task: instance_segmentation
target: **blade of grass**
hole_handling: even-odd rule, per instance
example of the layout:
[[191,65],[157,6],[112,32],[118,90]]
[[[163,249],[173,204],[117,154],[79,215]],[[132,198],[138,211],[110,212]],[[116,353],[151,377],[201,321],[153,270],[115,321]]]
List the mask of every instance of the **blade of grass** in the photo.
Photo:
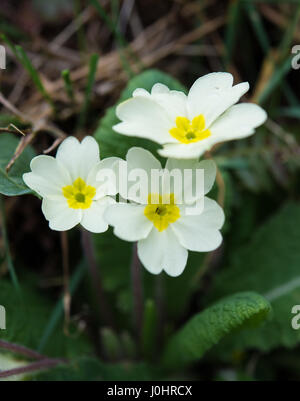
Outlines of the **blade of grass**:
[[86,42],[84,29],[82,24],[80,23],[81,19],[81,1],[79,0],[75,0],[74,3],[74,8],[75,20],[78,21],[78,25],[76,35],[77,33],[77,39],[78,47],[81,53],[84,53],[86,49]]
[[109,29],[115,37],[121,47],[123,47],[127,45],[127,43],[125,39],[118,29],[118,24],[113,22],[106,12],[102,5],[97,1],[99,0],[90,0],[90,4],[92,4],[99,14]]
[[[293,17],[290,24],[289,24],[287,29],[284,34],[278,49],[280,53],[281,59],[282,61],[290,53],[290,49],[292,45],[294,34],[297,28],[299,22],[300,14],[300,4],[299,2]],[[299,101],[288,84],[285,81],[283,84],[283,90],[286,97],[289,102],[293,107],[299,105]]]
[[74,100],[74,94],[73,87],[70,76],[70,72],[68,69],[64,69],[61,74],[65,85],[66,92],[69,98],[73,103]]
[[260,45],[265,54],[269,53],[270,47],[270,43],[262,22],[260,14],[257,11],[254,5],[251,1],[245,1],[244,3],[243,1],[243,6],[252,24],[254,32],[256,35],[258,39]]
[[1,40],[8,45],[11,50],[16,58],[16,59],[20,61],[19,58],[19,57],[15,48],[14,44],[10,41],[6,35],[2,33],[0,36]]
[[300,104],[298,99],[296,96],[288,83],[284,81],[283,84],[283,91],[286,98],[289,103],[292,107],[298,107],[299,109],[299,104]]
[[[41,338],[38,348],[38,352],[42,352],[45,348],[52,334],[58,325],[59,321],[63,319],[64,311],[63,296],[57,303],[51,315],[47,325]],[[80,284],[86,272],[86,263],[82,260],[77,266],[70,280],[70,294],[73,295],[76,291]]]
[[258,99],[258,104],[263,104],[269,97],[276,88],[282,81],[285,76],[290,71],[291,67],[291,62],[293,55],[291,55],[277,68],[271,77],[268,83],[265,87],[263,91],[260,95]]
[[38,72],[35,68],[27,55],[27,54],[21,46],[17,45],[15,47],[18,57],[19,60],[22,64],[25,69],[26,69],[35,85],[38,90],[49,104],[50,104],[53,109],[54,105],[52,100],[50,96],[46,90],[41,80]]
[[289,24],[284,34],[278,49],[281,55],[282,59],[289,53],[290,53],[290,48],[293,40],[294,34],[298,24],[300,16],[300,3],[298,3],[298,7],[297,7],[293,17]]
[[[118,31],[120,35],[121,33],[117,24],[118,24],[119,12],[119,0],[112,0],[111,3],[111,8],[112,20],[115,26]],[[123,38],[123,39],[125,38],[121,35]]]
[[[140,62],[135,55],[131,51],[127,41],[121,33],[119,29],[118,19],[117,18],[115,24],[108,15],[102,5],[96,0],[90,0],[90,4],[93,5],[96,10],[114,36],[119,46],[118,45],[119,50],[120,58],[124,70],[127,74],[130,79],[134,74],[127,60],[125,50],[126,46],[132,56],[136,59],[139,64]],[[140,66],[142,70],[142,68],[144,67]]]
[[4,204],[4,200],[2,195],[0,195],[0,211],[2,226],[2,233],[4,242],[5,250],[5,257],[7,265],[11,278],[13,284],[16,291],[19,295],[21,295],[21,291],[18,279],[15,270],[12,260],[11,254],[10,251],[9,242],[6,224],[5,209]]
[[[243,6],[252,24],[254,33],[256,34],[259,43],[265,55],[269,53],[271,46],[268,36],[264,27],[261,17],[252,1],[247,0],[243,2]],[[282,85],[283,87],[283,91],[287,99],[291,105],[295,106],[299,104],[298,100],[290,86],[287,81],[283,81]]]
[[85,96],[83,106],[79,115],[78,124],[78,129],[82,129],[84,127],[88,110],[90,103],[92,92],[93,87],[95,80],[95,78],[97,67],[99,57],[98,54],[92,54],[90,58],[89,67],[88,79],[86,88],[85,92]]
[[227,16],[227,23],[225,35],[225,48],[224,63],[227,67],[231,62],[233,50],[234,48],[237,36],[238,23],[240,19],[240,0],[232,0],[229,6]]

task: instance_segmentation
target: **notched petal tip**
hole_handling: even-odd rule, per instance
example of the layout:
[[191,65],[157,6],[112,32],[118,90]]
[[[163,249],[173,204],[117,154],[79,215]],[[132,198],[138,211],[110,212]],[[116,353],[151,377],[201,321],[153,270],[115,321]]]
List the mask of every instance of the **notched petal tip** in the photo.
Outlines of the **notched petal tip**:
[[151,95],[162,94],[169,93],[170,91],[170,89],[165,84],[159,83],[155,83],[157,84],[154,84],[151,90]]

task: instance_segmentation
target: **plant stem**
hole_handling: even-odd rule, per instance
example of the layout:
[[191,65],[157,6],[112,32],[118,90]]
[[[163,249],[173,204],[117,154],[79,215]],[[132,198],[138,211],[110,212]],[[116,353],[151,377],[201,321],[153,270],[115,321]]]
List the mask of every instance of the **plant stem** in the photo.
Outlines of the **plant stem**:
[[[42,336],[38,347],[38,351],[41,352],[43,351],[56,328],[59,322],[63,316],[64,308],[63,303],[63,299],[60,299],[56,304],[51,315],[50,315],[48,323]],[[75,293],[79,286],[82,280],[85,275],[86,269],[86,264],[82,260],[77,266],[71,278],[70,283],[70,291],[71,295]]]
[[62,255],[63,275],[64,291],[63,302],[64,306],[65,318],[64,330],[66,334],[68,334],[68,330],[70,319],[70,312],[71,298],[69,286],[70,282],[69,277],[69,259],[68,242],[68,238],[67,233],[68,232],[65,231],[61,232],[61,241]]
[[54,367],[59,364],[65,363],[67,362],[61,359],[45,359],[43,360],[37,361],[25,366],[8,370],[0,372],[0,378],[4,378],[20,374],[29,373],[33,371],[45,369],[49,368]]
[[0,340],[0,348],[5,349],[17,354],[25,356],[29,358],[40,360],[44,359],[48,359],[45,356],[35,351],[21,345],[12,343],[2,340]]
[[137,243],[133,243],[133,251],[131,267],[131,278],[132,282],[133,300],[133,315],[135,327],[136,327],[137,337],[140,338],[142,332],[143,322],[143,314],[144,310],[143,299],[143,290],[142,281],[141,268],[141,264],[138,257],[137,250]]
[[157,313],[157,346],[161,346],[163,342],[163,331],[164,327],[165,309],[164,288],[164,278],[162,274],[159,274],[155,279],[155,301]]
[[91,233],[84,229],[82,229],[82,243],[85,254],[88,264],[90,274],[95,295],[98,302],[98,306],[101,318],[107,326],[115,328],[112,312],[106,298],[104,290],[102,285],[102,281],[100,273],[99,268],[96,261],[92,240]]

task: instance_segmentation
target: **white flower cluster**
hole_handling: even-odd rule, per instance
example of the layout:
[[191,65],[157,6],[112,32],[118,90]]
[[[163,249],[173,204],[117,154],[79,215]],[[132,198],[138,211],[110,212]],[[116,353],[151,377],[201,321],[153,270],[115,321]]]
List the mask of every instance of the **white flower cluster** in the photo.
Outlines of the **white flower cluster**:
[[[135,89],[133,97],[118,105],[116,113],[121,122],[113,128],[121,134],[151,139],[164,146],[159,152],[161,156],[168,157],[165,167],[149,152],[141,148],[133,148],[128,151],[125,161],[114,157],[100,161],[99,147],[94,138],[87,136],[81,143],[74,137],[69,137],[59,146],[56,158],[44,155],[35,157],[31,162],[31,172],[24,174],[23,179],[28,186],[42,197],[42,209],[51,229],[61,231],[68,230],[79,224],[93,233],[101,233],[107,230],[109,225],[114,226],[114,234],[124,240],[138,242],[138,255],[145,268],[154,275],[164,271],[171,276],[177,276],[182,273],[187,263],[188,251],[207,252],[215,249],[223,242],[220,230],[224,222],[224,214],[222,208],[213,200],[205,196],[213,186],[216,175],[216,166],[212,160],[199,161],[199,157],[216,143],[245,137],[254,133],[255,128],[264,123],[267,117],[265,111],[257,105],[247,103],[234,105],[249,88],[248,82],[233,86],[233,76],[228,73],[212,73],[197,79],[186,96],[183,92],[169,90],[166,86],[158,83],[154,85],[150,93],[143,89]],[[188,198],[184,193],[192,193],[196,178],[192,175],[180,188],[167,182],[170,172],[175,170],[180,172],[202,170],[203,191],[200,195]],[[119,171],[133,171],[141,168],[149,179],[143,189],[146,194],[146,202],[142,202],[133,192],[123,191],[124,186],[133,185]],[[161,183],[154,193],[150,184],[153,170],[161,172]],[[117,174],[117,179],[105,183],[98,177],[107,169]],[[198,214],[192,215],[186,211],[200,200],[203,206]],[[123,201],[116,202],[115,198],[118,193]]]

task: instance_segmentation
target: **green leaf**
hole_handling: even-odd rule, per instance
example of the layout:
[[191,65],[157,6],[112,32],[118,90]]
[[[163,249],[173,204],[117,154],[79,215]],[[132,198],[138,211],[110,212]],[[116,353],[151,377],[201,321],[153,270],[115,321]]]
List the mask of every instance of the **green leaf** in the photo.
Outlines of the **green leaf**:
[[[0,281],[0,305],[4,306],[6,310],[6,330],[0,330],[0,338],[9,342],[20,344],[36,351],[41,338],[49,319],[52,309],[51,303],[31,285],[22,279],[22,292],[21,297],[17,296],[13,286],[8,280],[2,278]],[[90,352],[90,346],[86,341],[84,337],[74,332],[72,325],[70,328],[73,332],[69,337],[64,335],[62,322],[57,327],[55,332],[53,332],[51,338],[43,351],[47,356],[56,357],[71,357],[75,355],[80,355],[84,353]]]
[[117,334],[111,329],[107,327],[105,327],[101,329],[100,334],[102,349],[105,356],[107,360],[113,361],[117,360],[121,357],[122,353],[122,349],[120,340]]
[[21,155],[20,155],[11,168],[8,174],[7,174],[5,169],[14,154],[19,142],[19,139],[11,134],[4,134],[0,134],[0,193],[9,196],[13,196],[27,194],[32,192],[25,184],[22,178],[23,173],[30,171],[30,162],[35,155],[34,150],[29,146],[27,146]]
[[[125,158],[127,152],[131,147],[136,146],[144,147],[154,153],[159,146],[146,139],[136,138],[126,136],[116,133],[112,128],[119,121],[115,113],[116,106],[113,107],[109,108],[105,115],[101,120],[100,124],[95,133],[95,139],[99,142],[101,154],[101,158],[115,156]],[[157,70],[147,70],[129,81],[119,100],[119,102],[123,101],[131,97],[133,91],[137,88],[144,88],[149,91],[155,83],[162,83],[166,85],[171,89],[185,91],[184,87],[179,82],[168,75]]]
[[79,358],[73,361],[68,365],[62,365],[56,368],[40,374],[35,377],[34,380],[41,381],[116,381],[120,380],[124,381],[141,380],[153,380],[159,377],[153,369],[142,363],[134,364],[127,363],[121,364],[105,364],[96,358],[82,357],[84,358]]
[[21,121],[20,120],[17,116],[10,114],[0,114],[0,126],[3,127],[7,127],[11,124],[15,125],[19,128],[22,129],[28,127],[28,124],[25,123]]
[[15,289],[18,295],[20,295],[20,288],[18,279],[13,262],[11,255],[10,247],[7,230],[6,221],[5,209],[3,197],[0,193],[0,211],[1,225],[3,241],[5,249],[5,257],[8,270],[10,274],[11,279]]
[[299,245],[300,231],[300,206],[295,203],[289,203],[252,235],[252,240],[242,247],[235,249],[229,268],[218,274],[211,292],[215,299],[237,291],[255,291],[261,294],[270,301],[273,311],[273,319],[262,327],[255,330],[245,330],[222,344],[222,350],[232,356],[234,352],[254,347],[266,352],[280,346],[292,347],[300,342],[300,330],[294,330],[291,325],[291,320],[294,315],[290,312],[294,304],[300,304],[300,249]]
[[171,339],[167,345],[163,360],[166,366],[173,368],[181,367],[182,365],[193,362],[201,358],[212,346],[216,344],[226,335],[246,325],[256,325],[268,317],[271,310],[269,302],[259,295],[252,292],[245,292],[232,295],[219,301],[195,316],[181,329]]

